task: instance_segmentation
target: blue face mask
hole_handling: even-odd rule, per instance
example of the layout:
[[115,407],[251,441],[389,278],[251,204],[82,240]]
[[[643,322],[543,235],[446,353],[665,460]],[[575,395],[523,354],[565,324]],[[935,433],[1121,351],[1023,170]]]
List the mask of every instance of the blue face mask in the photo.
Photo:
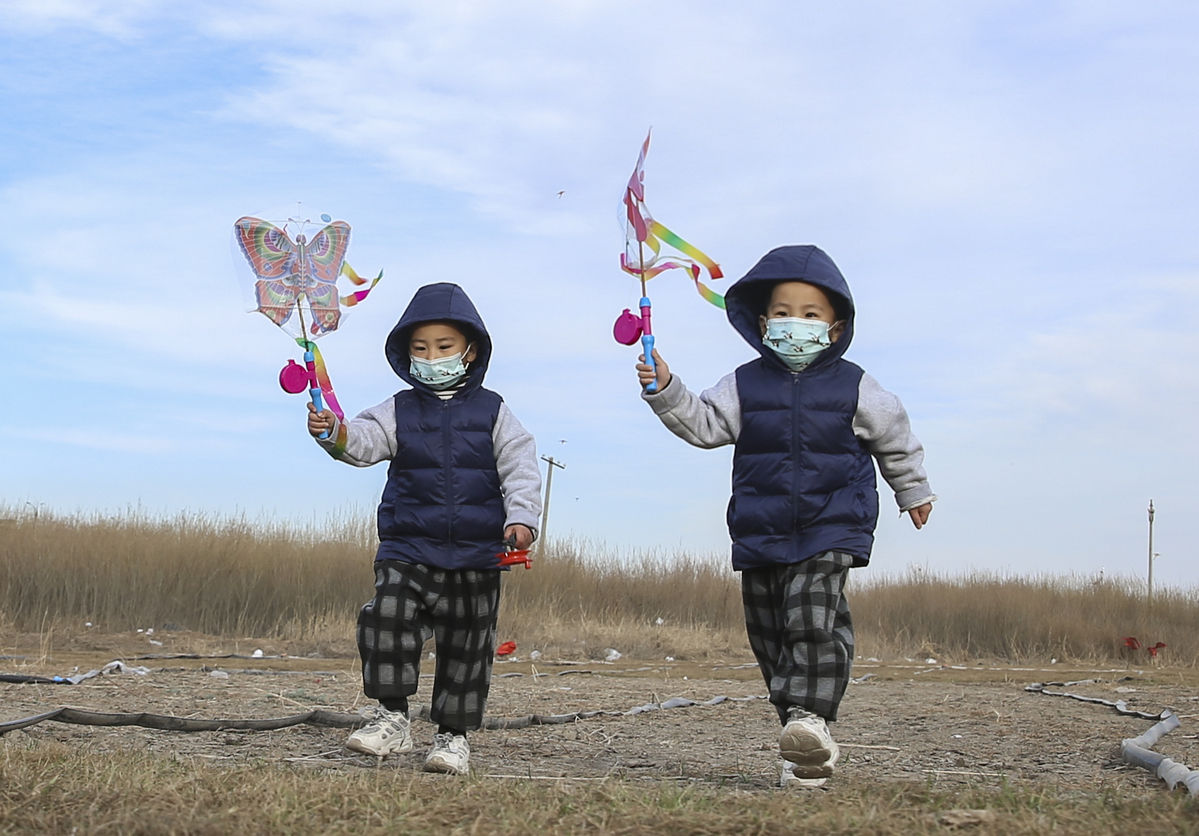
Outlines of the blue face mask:
[[766,320],[766,332],[763,337],[763,343],[774,351],[781,360],[793,371],[803,371],[832,343],[829,333],[829,324],[817,319],[786,317]]
[[463,361],[464,353],[460,352],[456,354],[432,360],[428,360],[410,355],[410,372],[413,377],[436,390],[442,390],[456,385],[466,374],[467,368]]

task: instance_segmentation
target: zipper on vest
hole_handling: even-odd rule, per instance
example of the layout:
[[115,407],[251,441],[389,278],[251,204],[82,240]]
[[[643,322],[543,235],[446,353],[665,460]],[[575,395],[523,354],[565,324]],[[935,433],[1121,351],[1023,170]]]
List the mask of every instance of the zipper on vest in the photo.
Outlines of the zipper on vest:
[[792,505],[792,531],[798,533],[801,529],[799,516],[800,504],[801,477],[800,456],[800,431],[801,427],[800,416],[800,390],[802,374],[792,374],[791,430],[790,445],[793,473],[793,481],[791,493]]
[[444,399],[442,403],[442,414],[441,418],[443,473],[445,489],[446,517],[447,532],[446,533],[447,545],[453,544],[453,534],[455,509],[452,479],[452,439],[450,415],[450,409],[451,399]]

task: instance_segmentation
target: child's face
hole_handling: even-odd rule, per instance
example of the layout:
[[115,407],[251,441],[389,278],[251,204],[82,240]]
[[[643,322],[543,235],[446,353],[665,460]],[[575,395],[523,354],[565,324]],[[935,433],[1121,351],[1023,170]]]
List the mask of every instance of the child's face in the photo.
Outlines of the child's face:
[[409,341],[409,349],[411,356],[430,361],[463,353],[463,362],[470,363],[475,359],[476,349],[474,345],[468,345],[465,335],[453,325],[443,322],[432,322],[419,325],[413,329]]
[[761,333],[765,336],[767,320],[779,318],[807,318],[820,320],[830,325],[829,334],[830,339],[835,342],[843,331],[844,324],[836,320],[835,310],[827,295],[821,288],[802,281],[783,281],[774,286],[764,315],[759,317]]

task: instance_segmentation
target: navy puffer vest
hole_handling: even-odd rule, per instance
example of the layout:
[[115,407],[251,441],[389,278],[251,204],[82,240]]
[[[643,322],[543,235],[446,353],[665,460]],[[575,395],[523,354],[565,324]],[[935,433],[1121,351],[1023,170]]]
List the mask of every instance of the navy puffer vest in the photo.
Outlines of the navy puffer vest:
[[733,458],[733,488],[728,513],[734,569],[796,563],[832,549],[849,552],[860,566],[869,560],[879,508],[873,460],[853,433],[852,424],[857,405],[861,368],[841,358],[797,374],[759,358],[738,368],[735,372],[741,408],[741,427]]
[[496,554],[501,551],[505,518],[500,479],[496,466],[492,435],[502,398],[497,393],[480,387],[445,400],[429,393],[410,390],[395,395],[397,451],[391,463],[378,514],[380,545],[376,560],[391,559],[448,569],[497,568]]

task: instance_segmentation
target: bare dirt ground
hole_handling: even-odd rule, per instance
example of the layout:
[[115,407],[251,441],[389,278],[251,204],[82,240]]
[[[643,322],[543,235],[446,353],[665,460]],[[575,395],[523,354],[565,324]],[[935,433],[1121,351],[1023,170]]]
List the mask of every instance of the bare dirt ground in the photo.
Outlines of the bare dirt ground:
[[[1031,682],[1068,682],[1052,689],[1126,703],[1129,709],[1156,713],[1168,707],[1180,717],[1181,727],[1162,738],[1155,750],[1195,769],[1199,763],[1199,672],[1189,668],[1093,669],[1074,667],[1021,668],[984,664],[948,666],[917,661],[895,664],[859,661],[833,733],[842,748],[842,760],[828,790],[848,783],[914,781],[945,787],[1013,783],[1055,786],[1073,791],[1165,792],[1162,782],[1120,760],[1120,740],[1144,733],[1155,721],[1122,715],[1110,707],[1025,690]],[[621,659],[617,661],[531,659],[497,660],[487,715],[506,718],[600,710],[605,714],[564,724],[480,731],[470,736],[475,774],[535,778],[601,779],[609,777],[688,781],[747,790],[772,788],[778,783],[777,719],[750,657],[703,662]],[[263,658],[249,658],[256,644],[250,639],[220,648],[221,639],[209,639],[210,657],[169,659],[171,641],[161,648],[140,637],[98,637],[59,652],[26,642],[0,650],[0,674],[53,676],[99,668],[116,659],[149,673],[110,673],[73,685],[0,683],[0,724],[66,706],[115,713],[146,712],[198,719],[283,717],[317,709],[352,713],[365,705],[355,657],[290,655],[285,647],[262,644]],[[0,736],[0,748],[58,741],[97,752],[136,750],[214,763],[276,762],[327,770],[418,770],[435,728],[426,721],[415,722],[416,751],[380,762],[342,748],[349,729],[302,725],[274,731],[175,732],[136,727],[102,727],[46,721]],[[702,703],[720,695],[730,699],[720,703],[628,713],[630,709],[682,697]],[[432,679],[425,676],[415,702],[427,704]]]

